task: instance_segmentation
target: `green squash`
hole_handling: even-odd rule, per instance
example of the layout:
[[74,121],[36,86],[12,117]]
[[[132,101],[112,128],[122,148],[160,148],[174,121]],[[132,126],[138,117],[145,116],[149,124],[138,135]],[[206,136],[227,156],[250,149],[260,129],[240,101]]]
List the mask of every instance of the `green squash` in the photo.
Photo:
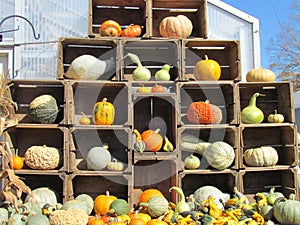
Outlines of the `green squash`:
[[110,206],[110,211],[111,213],[115,213],[117,216],[124,215],[128,214],[129,210],[130,210],[129,205],[127,201],[123,199],[117,199],[113,201]]
[[148,202],[142,202],[141,201],[140,206],[146,207],[148,213],[151,217],[156,218],[162,215],[166,212],[168,211],[168,202],[165,197],[161,196],[154,196],[150,198]]
[[274,208],[274,216],[279,223],[285,225],[291,224],[296,225],[300,225],[300,202],[292,199],[279,198],[275,201]]
[[94,201],[92,197],[90,195],[86,194],[81,194],[79,195],[74,199],[77,200],[84,202],[86,204],[88,212],[88,215],[91,214],[92,210],[93,212],[94,202]]
[[88,214],[89,212],[89,210],[86,203],[80,200],[75,200],[75,199],[73,200],[69,200],[63,204],[61,210],[67,210],[71,208],[77,209],[81,209],[82,210]]
[[33,215],[28,217],[26,225],[50,225],[50,222],[47,216],[40,214],[35,214],[37,215]]
[[54,123],[57,117],[59,111],[58,108],[56,100],[53,96],[45,94],[37,97],[31,101],[29,108],[28,114],[31,119],[35,122],[45,124],[49,124]]

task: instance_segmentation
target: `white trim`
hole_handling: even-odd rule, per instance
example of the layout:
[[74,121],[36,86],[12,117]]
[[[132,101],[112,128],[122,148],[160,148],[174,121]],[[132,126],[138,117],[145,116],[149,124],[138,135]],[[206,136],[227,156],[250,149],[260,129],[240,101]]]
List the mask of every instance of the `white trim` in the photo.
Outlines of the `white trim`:
[[[8,63],[7,67],[10,71],[10,74],[13,74],[14,70],[13,65],[13,49],[0,49],[0,54],[2,54],[7,55]],[[6,72],[5,70],[4,72]]]

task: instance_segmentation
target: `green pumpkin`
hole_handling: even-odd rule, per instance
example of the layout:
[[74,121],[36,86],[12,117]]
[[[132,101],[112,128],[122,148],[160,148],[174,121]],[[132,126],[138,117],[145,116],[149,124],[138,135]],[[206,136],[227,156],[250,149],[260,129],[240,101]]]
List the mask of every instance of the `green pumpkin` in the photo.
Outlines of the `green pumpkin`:
[[129,205],[127,201],[123,199],[117,199],[113,201],[110,206],[110,212],[115,213],[117,216],[124,215],[128,214],[129,210],[130,210]]
[[41,214],[38,214],[30,216],[29,215],[26,225],[50,225],[50,222],[47,216]]
[[64,203],[61,209],[64,210],[68,210],[70,208],[80,209],[87,213],[88,215],[89,210],[87,206],[84,202],[80,200],[77,200],[73,199],[75,200],[70,200]]
[[45,94],[37,97],[31,101],[29,108],[28,114],[31,119],[35,122],[45,124],[49,124],[54,123],[57,117],[58,112],[59,112],[56,100],[53,96]]
[[17,214],[14,214],[10,217],[8,221],[8,225],[26,225],[26,223],[27,217],[25,215],[16,213]]
[[291,224],[296,225],[300,225],[300,202],[296,200],[290,199],[280,198],[276,200],[274,206],[274,216],[279,223],[285,225]]
[[92,197],[90,195],[86,194],[81,194],[79,195],[74,199],[77,200],[81,201],[86,204],[88,212],[88,215],[91,214],[92,210],[93,212],[94,205],[94,201]]
[[154,218],[156,218],[162,215],[166,212],[168,211],[168,202],[165,197],[161,196],[154,196],[150,198],[148,202],[143,202],[139,204],[142,206],[147,207],[147,210],[148,214]]

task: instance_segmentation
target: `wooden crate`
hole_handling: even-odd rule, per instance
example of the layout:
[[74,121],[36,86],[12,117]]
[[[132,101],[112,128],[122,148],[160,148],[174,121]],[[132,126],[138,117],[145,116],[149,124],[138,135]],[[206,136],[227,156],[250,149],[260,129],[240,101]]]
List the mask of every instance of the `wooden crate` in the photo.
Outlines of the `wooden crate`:
[[[211,143],[218,141],[223,141],[227,143],[232,146],[235,152],[235,159],[231,166],[225,170],[235,169],[239,169],[239,151],[240,146],[239,139],[239,129],[234,126],[228,126],[224,125],[220,126],[209,125],[201,127],[195,126],[186,127],[186,126],[178,128],[178,148],[180,149],[181,137],[187,134],[193,135],[204,141]],[[208,163],[206,159],[199,154],[182,150],[180,150],[178,158],[180,171],[186,171],[184,167],[184,159],[189,155],[193,154],[199,158],[201,163],[199,169],[194,171],[210,171],[215,170]]]
[[213,186],[217,188],[223,192],[224,194],[228,194],[229,195],[233,193],[233,189],[234,187],[238,187],[238,175],[237,171],[233,170],[219,171],[203,171],[199,170],[197,171],[184,171],[179,173],[179,185],[183,190],[186,197],[194,193],[197,189],[202,187],[205,186]]
[[[58,172],[63,171],[67,171],[68,165],[68,160],[69,144],[68,146],[69,130],[65,127],[44,126],[36,125],[24,125],[20,124],[10,128],[4,132],[2,138],[4,142],[8,142],[8,143],[12,151],[18,149],[18,155],[23,157],[27,149],[32,146],[41,146],[45,145],[49,147],[54,147],[58,149],[60,153],[61,157],[61,162],[57,169],[51,170],[41,170],[44,174]],[[29,173],[37,171],[30,168],[24,162],[24,166],[22,169],[23,172]],[[4,168],[8,169],[7,160],[4,156],[3,163],[4,161]]]
[[80,56],[85,55],[91,55],[101,60],[105,60],[114,59],[116,64],[115,68],[103,74],[98,80],[119,80],[119,64],[118,62],[119,58],[117,46],[119,41],[110,39],[102,39],[104,40],[85,38],[76,38],[60,37],[58,41],[57,73],[57,79],[66,79],[65,74],[70,66],[73,60]]
[[235,84],[231,81],[213,82],[180,82],[177,87],[178,87],[178,99],[180,107],[180,125],[192,125],[187,119],[187,113],[189,106],[192,102],[203,101],[207,100],[212,104],[216,105],[221,109],[222,113],[222,119],[221,124],[227,124],[231,125],[238,124],[238,113],[237,115],[238,106],[236,88]]
[[[66,99],[66,94],[65,85],[63,81],[49,80],[12,80],[7,84],[9,85],[13,101],[17,103],[18,108],[15,113],[17,119],[19,124],[38,124],[32,121],[28,116],[29,106],[32,100],[37,97],[41,95],[48,94],[52,96],[56,99],[59,110],[56,120],[55,119],[54,124],[58,124],[62,125],[66,124],[66,114],[68,110],[65,103]],[[44,124],[39,124],[39,126],[43,126]],[[50,126],[47,123],[45,126]]]
[[254,197],[257,192],[269,192],[271,187],[275,187],[275,191],[282,192],[287,199],[291,193],[295,194],[297,200],[299,196],[299,191],[297,175],[297,168],[281,169],[272,169],[268,168],[264,169],[261,168],[257,170],[249,170],[247,169],[238,171],[239,183],[241,192],[247,196],[250,202],[255,202]]
[[241,80],[240,55],[240,45],[239,41],[232,40],[213,40],[191,39],[186,39],[182,41],[182,80],[195,80],[195,77],[193,75],[194,66],[195,66],[197,62],[204,59],[207,54],[208,58],[214,60],[218,62],[221,68],[221,74],[220,81],[224,80],[239,81]]
[[129,1],[115,0],[110,1],[98,0],[89,0],[88,31],[89,36],[99,38],[99,29],[101,26],[101,24],[107,20],[113,20],[117,22],[121,25],[122,29],[127,27],[131,24],[136,24],[142,26],[142,32],[141,36],[149,37],[151,32],[150,30],[151,10],[150,8],[151,0],[133,0]]
[[258,107],[262,110],[264,114],[264,118],[263,123],[267,123],[267,118],[269,114],[274,114],[274,110],[277,110],[277,112],[284,115],[285,121],[287,123],[295,123],[295,114],[293,94],[293,88],[291,82],[272,82],[268,83],[250,82],[246,83],[242,82],[237,84],[238,86],[238,92],[240,101],[240,111],[249,105],[249,101],[254,93],[259,93],[265,95],[258,97],[256,102]]
[[[101,101],[105,98],[114,105],[115,111],[115,117],[112,126],[127,126],[131,124],[130,117],[130,111],[128,107],[128,94],[129,88],[127,83],[123,82],[85,81],[69,81],[68,84],[68,103],[69,107],[68,116],[68,124],[78,126],[80,118],[82,118],[82,113],[91,118],[91,123],[93,126],[92,118],[93,108],[96,103]],[[101,124],[96,126],[102,126]]]
[[191,21],[193,25],[193,29],[192,33],[190,37],[206,38],[208,37],[207,12],[207,0],[190,0],[186,1],[176,0],[152,0],[152,15],[151,31],[152,31],[150,35],[154,37],[160,37],[159,29],[159,25],[163,18],[170,16],[184,15],[188,17]]
[[[247,166],[245,162],[243,157],[246,150],[251,148],[255,148],[263,146],[271,146],[275,148],[278,154],[279,158],[278,162],[274,168],[278,168],[282,167],[287,169],[292,166],[298,166],[298,150],[296,138],[297,138],[297,130],[295,125],[291,124],[279,124],[275,126],[274,124],[265,124],[257,125],[251,124],[253,125],[240,125],[241,143],[240,161],[241,163],[240,168],[247,168],[251,169],[251,167]],[[255,167],[254,167],[255,170],[260,169]]]
[[142,192],[143,191],[150,188],[154,188],[160,190],[169,201],[174,200],[175,194],[169,192],[169,188],[177,185],[178,180],[177,165],[177,161],[171,160],[146,160],[142,161],[139,161],[133,165],[133,174],[134,178],[132,198],[133,204],[137,206],[137,204],[139,201],[139,197]]
[[86,172],[99,174],[108,172],[107,168],[103,169],[103,171],[95,171],[91,168],[89,168],[87,164],[85,159],[88,153],[89,149],[96,146],[102,146],[105,144],[107,144],[112,157],[117,159],[125,164],[125,170],[121,172],[109,172],[112,174],[121,174],[125,172],[130,172],[132,162],[130,149],[132,149],[131,138],[132,129],[126,128],[116,127],[112,128],[106,127],[102,128],[88,127],[74,127],[70,129],[70,145],[69,168],[69,172],[72,172],[81,173],[79,172],[88,173]]
[[121,71],[121,80],[132,80],[132,74],[134,70],[137,66],[133,64],[129,57],[125,57],[128,53],[132,53],[136,55],[140,58],[142,65],[149,69],[152,75],[151,80],[155,80],[154,77],[156,72],[161,69],[164,64],[169,64],[171,67],[170,72],[171,80],[175,80],[180,77],[181,69],[180,58],[181,54],[180,50],[180,44],[179,40],[147,39],[142,40],[130,39],[124,39],[120,41],[120,46],[121,56],[122,60],[120,61],[122,70]]
[[132,175],[128,174],[124,175],[106,174],[101,174],[103,175],[97,174],[83,173],[77,174],[79,173],[73,173],[66,176],[67,183],[66,187],[67,195],[67,199],[72,199],[76,197],[81,194],[88,194],[94,199],[99,195],[106,195],[107,190],[110,195],[116,196],[118,198],[127,200],[130,206],[132,205],[131,197],[132,197],[131,190],[132,192]]

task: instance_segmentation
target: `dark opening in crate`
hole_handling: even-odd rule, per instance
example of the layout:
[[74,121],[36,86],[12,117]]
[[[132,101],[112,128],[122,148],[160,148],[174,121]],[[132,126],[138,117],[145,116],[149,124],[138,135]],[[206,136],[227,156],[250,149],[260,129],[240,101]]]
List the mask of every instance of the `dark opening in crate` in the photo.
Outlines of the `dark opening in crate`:
[[15,115],[19,123],[36,123],[28,116],[29,108],[31,101],[40,96],[45,94],[50,95],[55,98],[59,111],[56,118],[54,122],[56,124],[65,124],[65,115],[66,111],[65,100],[65,89],[63,81],[47,81],[43,80],[39,81],[35,80],[13,80],[9,83],[13,102],[16,102],[18,107],[16,111]]
[[[58,43],[58,51],[57,74],[57,78],[62,79],[66,78],[65,74],[68,70],[72,62],[80,56],[89,55],[99,59],[101,62],[108,61],[104,63],[97,62],[106,66],[104,73],[100,73],[94,76],[99,78],[96,80],[118,80],[118,69],[119,71],[117,60],[118,62],[117,45],[116,41],[110,40],[104,40],[84,38],[59,38]],[[93,67],[86,64],[89,62],[83,62],[84,65],[82,66],[81,70],[86,71]],[[80,71],[78,68],[76,71]],[[77,66],[79,68],[78,63]]]
[[[123,53],[124,58],[128,53],[132,53],[138,56],[140,60],[142,65],[150,70],[151,74],[151,80],[155,80],[155,73],[161,69],[164,64],[169,64],[171,68],[169,72],[170,74],[170,80],[174,80],[180,78],[180,44],[178,40],[144,40],[140,41],[128,40],[123,40],[121,46]],[[137,65],[132,62],[128,56],[123,60],[121,79],[124,80],[133,80],[132,75],[133,71],[137,68]]]
[[203,82],[190,82],[188,83],[183,83],[178,86],[181,89],[179,90],[180,96],[180,109],[181,117],[180,115],[181,124],[187,125],[192,123],[188,121],[187,115],[188,109],[191,103],[200,101],[204,102],[209,101],[208,103],[216,106],[220,109],[222,113],[222,117],[221,124],[238,124],[237,113],[237,108],[235,87],[232,82],[217,83],[217,82],[210,83],[210,82],[201,83]]
[[[3,133],[3,141],[8,142],[10,147],[17,151],[18,148],[18,155],[23,157],[28,148],[32,146],[42,146],[46,145],[48,147],[53,147],[58,149],[60,153],[61,161],[59,165],[55,170],[66,171],[67,169],[68,146],[67,141],[68,136],[67,129],[62,127],[59,128],[55,127],[29,127],[18,125],[9,129]],[[24,163],[22,170],[33,170]],[[54,170],[46,170],[50,172]]]
[[[107,98],[107,102],[112,103],[115,109],[114,121],[112,125],[128,125],[128,87],[126,83],[116,82],[102,82],[75,82],[70,85],[70,99],[69,120],[70,124],[79,125],[79,120],[83,117],[82,113],[91,118],[92,122],[92,117],[94,105],[98,102],[102,102],[104,98]],[[90,123],[93,124],[93,122]]]
[[238,81],[241,79],[240,58],[239,41],[217,41],[195,40],[183,40],[182,49],[183,47],[182,54],[182,72],[184,80],[194,80],[195,78],[193,75],[194,68],[197,62],[205,59],[206,54],[209,60],[210,59],[217,61],[221,68],[221,76],[219,80],[229,80]]
[[160,190],[168,200],[174,199],[172,193],[169,192],[169,188],[177,184],[177,165],[176,161],[168,160],[151,160],[147,161],[140,161],[134,164],[134,175],[133,200],[132,198],[134,204],[138,204],[140,195],[146,189],[154,188]]
[[276,109],[278,113],[284,115],[284,122],[293,123],[295,122],[295,114],[293,96],[293,92],[292,87],[290,82],[261,83],[253,83],[238,83],[239,88],[240,106],[240,110],[242,110],[248,105],[251,98],[254,93],[259,93],[263,95],[256,98],[256,106],[262,110],[264,114],[264,118],[263,123],[267,123],[268,115],[273,114]]
[[[233,147],[235,154],[235,158],[232,164],[229,168],[238,169],[239,165],[239,133],[237,128],[232,126],[217,126],[219,127],[211,126],[207,126],[199,128],[183,127],[179,128],[178,132],[179,140],[179,144],[183,143],[183,136],[191,135],[205,142],[213,143],[219,141],[225,142],[226,143]],[[184,170],[184,159],[192,154],[200,159],[200,166],[198,170],[211,170],[212,168],[204,157],[200,153],[191,149],[190,151],[186,150],[180,149],[181,170]]]
[[128,187],[132,186],[131,185],[131,175],[125,176],[103,176],[95,174],[94,175],[88,174],[72,174],[67,176],[67,194],[68,192],[67,198],[71,199],[76,197],[81,194],[88,194],[94,199],[99,195],[106,195],[107,190],[110,195],[117,196],[115,197],[120,198],[128,200],[129,192]]
[[161,36],[159,32],[159,25],[162,20],[166,17],[171,16],[185,15],[192,21],[193,27],[192,34],[189,36],[194,37],[207,38],[208,33],[207,29],[207,1],[203,0],[185,1],[174,1],[176,0],[171,1],[153,0],[152,5],[152,15],[153,19],[152,24],[153,32],[151,36],[157,37]]
[[136,24],[142,26],[142,32],[141,36],[149,36],[148,32],[149,28],[147,24],[149,21],[149,6],[146,5],[149,4],[149,0],[136,0],[126,1],[114,0],[110,1],[98,0],[89,0],[89,29],[88,34],[92,36],[100,37],[99,33],[99,29],[101,26],[101,24],[107,20],[113,20],[119,23],[122,29],[127,27],[132,24]]
[[[106,144],[111,155],[111,158],[114,158],[121,162],[125,165],[125,169],[127,168],[129,163],[131,163],[128,151],[130,144],[129,134],[131,138],[131,134],[130,129],[126,128],[103,129],[87,128],[83,129],[77,128],[71,129],[71,137],[70,148],[71,152],[70,157],[70,165],[69,167],[71,171],[94,171],[93,169],[88,167],[86,160],[87,155],[90,149],[96,146],[102,147]],[[107,171],[107,167],[102,170]]]
[[210,172],[206,173],[192,174],[181,172],[179,175],[179,186],[183,189],[185,196],[188,196],[192,194],[198,189],[205,186],[213,186],[217,188],[225,194],[229,195],[233,192],[233,188],[238,186],[237,185],[237,175],[235,171],[230,171],[232,172],[222,172],[214,173]]
[[152,96],[137,96],[133,104],[133,108],[134,114],[133,112],[134,128],[136,129],[141,133],[146,130],[150,129],[154,131],[159,129],[159,133],[164,139],[165,135],[169,140],[175,147],[176,139],[176,129],[177,125],[176,114],[176,104],[175,99],[169,96],[159,95]]
[[269,192],[272,187],[275,187],[275,191],[282,192],[287,199],[291,193],[295,194],[296,199],[298,199],[298,191],[299,193],[297,174],[297,169],[292,168],[290,169],[284,169],[280,170],[280,169],[275,170],[273,169],[267,170],[247,171],[249,170],[239,172],[241,188],[241,192],[249,198],[250,202],[255,202],[254,197],[257,192]]

